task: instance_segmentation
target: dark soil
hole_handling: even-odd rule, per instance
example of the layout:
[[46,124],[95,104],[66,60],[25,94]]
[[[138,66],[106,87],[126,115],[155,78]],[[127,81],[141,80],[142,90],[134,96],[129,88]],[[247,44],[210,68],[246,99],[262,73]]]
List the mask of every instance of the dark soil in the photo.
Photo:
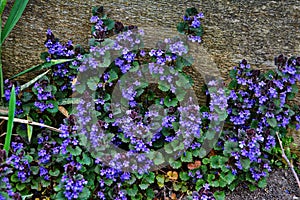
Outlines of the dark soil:
[[290,169],[274,169],[272,173],[270,175],[268,179],[268,184],[266,188],[262,189],[258,189],[253,192],[250,191],[247,187],[248,186],[242,185],[238,186],[235,191],[230,193],[226,195],[226,200],[295,200],[299,199],[300,200],[300,189],[299,189],[294,176],[293,175]]

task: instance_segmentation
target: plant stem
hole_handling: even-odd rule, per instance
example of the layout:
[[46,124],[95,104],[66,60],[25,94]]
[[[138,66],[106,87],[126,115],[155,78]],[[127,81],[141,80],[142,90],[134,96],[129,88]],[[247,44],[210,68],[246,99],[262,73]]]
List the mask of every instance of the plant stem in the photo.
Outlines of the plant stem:
[[[27,124],[31,125],[44,127],[56,132],[62,133],[62,130],[56,128],[40,123],[28,120],[26,120],[18,118],[14,118],[14,120],[12,121],[21,123],[25,124]],[[8,120],[8,117],[0,116],[0,119],[7,120]]]
[[278,136],[278,132],[276,132],[277,137],[279,141],[280,147],[282,151],[282,156],[286,161],[291,169],[294,176],[298,185],[298,186],[300,190],[300,182],[296,172],[295,171],[293,165],[289,160],[286,155],[283,147],[282,142],[280,139],[279,134]]

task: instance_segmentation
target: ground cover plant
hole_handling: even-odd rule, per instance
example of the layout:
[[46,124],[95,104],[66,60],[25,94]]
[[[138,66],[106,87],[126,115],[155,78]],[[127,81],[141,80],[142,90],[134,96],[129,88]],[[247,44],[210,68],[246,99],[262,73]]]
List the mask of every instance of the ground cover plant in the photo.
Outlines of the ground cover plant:
[[[93,15],[90,20],[92,25],[92,38],[89,44],[90,48],[86,50],[70,41],[63,43],[56,38],[51,30],[47,30],[45,46],[49,50],[40,56],[46,62],[24,71],[5,81],[5,99],[11,106],[15,100],[15,120],[22,119],[24,123],[15,123],[14,133],[9,151],[0,150],[0,199],[32,199],[39,198],[64,199],[224,199],[227,190],[234,190],[240,183],[246,183],[250,190],[267,186],[266,178],[274,165],[282,165],[281,152],[276,133],[286,148],[286,153],[289,159],[296,158],[287,148],[293,139],[285,135],[288,127],[299,129],[300,113],[298,106],[292,106],[288,103],[299,92],[295,82],[300,79],[300,57],[287,58],[282,55],[275,58],[275,69],[267,71],[253,69],[244,59],[228,73],[232,81],[224,86],[212,77],[203,88],[206,92],[207,106],[199,106],[198,102],[190,92],[194,82],[184,69],[193,65],[193,59],[189,53],[189,42],[199,45],[202,41],[203,27],[201,21],[204,15],[195,8],[188,8],[176,29],[187,38],[163,38],[154,49],[146,49],[143,44],[144,31],[133,25],[125,26],[120,22],[110,19],[105,13],[103,7],[93,8]],[[42,69],[48,70],[27,83],[21,85],[13,79],[23,74]],[[202,148],[206,141],[211,145],[211,149]]]

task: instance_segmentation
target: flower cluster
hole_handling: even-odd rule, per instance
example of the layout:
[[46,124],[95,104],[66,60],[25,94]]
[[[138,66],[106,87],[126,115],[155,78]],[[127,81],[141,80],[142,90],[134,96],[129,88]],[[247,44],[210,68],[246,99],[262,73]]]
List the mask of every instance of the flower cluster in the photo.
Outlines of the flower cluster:
[[199,44],[202,40],[201,36],[203,35],[203,29],[202,24],[200,20],[204,18],[204,14],[201,12],[199,13],[196,8],[191,8],[187,9],[185,14],[183,17],[183,22],[179,23],[177,27],[177,29],[180,33],[184,33],[188,35],[188,39],[193,42],[198,42]]
[[83,191],[84,187],[87,183],[87,182],[82,175],[77,173],[78,170],[80,170],[81,166],[80,164],[73,161],[69,163],[65,165],[64,164],[65,173],[67,174],[63,175],[63,176],[61,180],[63,185],[64,185],[65,190],[64,193],[65,196],[68,200],[77,199],[79,198],[79,194]]
[[72,85],[72,83],[76,77],[77,72],[77,68],[80,63],[80,59],[82,54],[84,53],[83,49],[79,46],[74,47],[71,40],[70,40],[65,44],[60,43],[59,41],[54,35],[50,29],[48,29],[47,32],[47,38],[45,42],[45,46],[48,50],[48,52],[43,55],[43,56],[48,63],[52,60],[61,59],[70,59],[77,58],[77,60],[76,60],[55,65],[52,67],[54,80],[56,80],[61,91],[64,91]]
[[[20,93],[21,87],[20,88],[19,83],[11,80],[6,79],[4,82],[4,92],[5,100],[8,101],[10,100],[11,90],[13,86],[14,84],[15,86],[15,93],[17,97]],[[19,115],[23,113],[22,105],[22,102],[18,97],[16,101],[16,107],[17,105],[15,113],[17,115]]]
[[34,85],[32,89],[33,91],[36,95],[37,99],[34,103],[34,106],[40,110],[42,112],[43,112],[48,109],[53,109],[54,107],[53,102],[48,100],[53,100],[55,94],[57,89],[56,88],[55,86],[49,84],[49,80],[45,78],[41,79],[37,82]]
[[21,182],[25,182],[29,177],[31,175],[30,164],[25,154],[25,152],[23,149],[23,143],[16,142],[12,142],[12,147],[14,154],[10,156],[7,160],[7,164],[12,165],[17,172],[17,176],[18,178]]
[[210,186],[207,182],[206,184],[204,184],[203,188],[201,188],[199,192],[193,192],[192,196],[193,200],[215,200],[214,195],[213,197],[213,192],[210,191]]

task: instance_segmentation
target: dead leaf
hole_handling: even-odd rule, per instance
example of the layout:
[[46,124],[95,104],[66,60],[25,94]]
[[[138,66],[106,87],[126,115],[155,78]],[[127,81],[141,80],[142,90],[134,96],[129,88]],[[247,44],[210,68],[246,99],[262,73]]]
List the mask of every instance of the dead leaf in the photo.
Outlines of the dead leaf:
[[197,160],[193,163],[189,163],[188,165],[188,169],[191,170],[198,168],[201,166],[201,161]]
[[77,77],[73,79],[72,82],[72,86],[74,86],[75,85],[77,81]]
[[171,199],[174,200],[178,199],[177,198],[175,193],[172,193],[171,195]]
[[61,113],[67,118],[69,118],[69,114],[67,110],[62,106],[59,106],[58,108]]
[[175,171],[169,171],[168,170],[167,175],[169,178],[169,179],[173,180],[177,180],[178,178],[178,173]]

